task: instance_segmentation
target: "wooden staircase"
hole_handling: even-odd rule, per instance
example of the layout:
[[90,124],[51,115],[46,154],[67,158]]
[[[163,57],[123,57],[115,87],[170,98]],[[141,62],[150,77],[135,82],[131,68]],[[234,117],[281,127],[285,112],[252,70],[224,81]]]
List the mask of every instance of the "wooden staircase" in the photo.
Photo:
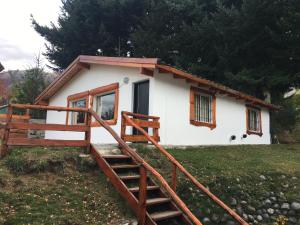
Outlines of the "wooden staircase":
[[[238,223],[235,224],[248,225],[236,212],[229,207],[203,185],[191,174],[170,154],[158,143],[159,139],[158,129],[160,125],[158,117],[136,114],[128,112],[122,112],[122,116],[121,137],[111,128],[107,122],[101,119],[93,109],[34,105],[11,104],[7,106],[2,106],[8,108],[5,123],[0,125],[0,129],[4,129],[3,138],[0,147],[0,156],[4,157],[7,153],[10,146],[69,146],[86,147],[86,151],[93,154],[99,166],[119,193],[122,195],[137,216],[139,225],[149,225],[164,224],[168,225],[185,224],[202,225],[199,219],[193,214],[189,208],[176,193],[176,188],[178,180],[178,173],[181,173],[195,185],[195,187],[208,196],[211,200],[222,208]],[[82,112],[86,114],[86,124],[82,125],[42,124],[33,124],[13,121],[13,109],[20,109],[61,111],[72,112]],[[161,154],[165,156],[172,165],[172,180],[170,185],[159,172],[149,164],[126,143],[126,141],[142,141],[151,142]],[[120,147],[120,154],[112,155],[101,155],[90,142],[91,134],[91,123],[92,117],[116,140]],[[61,131],[84,132],[85,136],[84,140],[64,140],[30,139],[22,137],[14,137],[13,134],[14,129],[23,130],[48,130]],[[126,135],[126,126],[131,126],[139,131],[138,137],[130,135]],[[143,128],[153,128],[152,136]]]
[[[111,182],[124,198],[129,200],[128,202],[137,214],[139,214],[140,182],[141,184],[140,165],[130,156],[125,154],[111,155],[103,155],[92,146],[91,151],[95,157],[99,166],[109,179]],[[192,224],[172,200],[148,175],[146,178],[146,198],[145,202],[146,208],[146,219],[145,224],[153,225],[166,224],[172,225],[181,224]]]

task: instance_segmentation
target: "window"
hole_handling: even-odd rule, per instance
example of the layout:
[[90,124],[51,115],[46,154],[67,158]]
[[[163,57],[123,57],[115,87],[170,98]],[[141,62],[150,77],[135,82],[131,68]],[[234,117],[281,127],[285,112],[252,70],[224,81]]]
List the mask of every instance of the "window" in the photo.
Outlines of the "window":
[[[68,102],[67,106],[73,108],[88,108],[88,102],[89,92],[87,91],[85,92],[83,92],[68,96]],[[81,125],[86,123],[86,113],[84,112],[67,112],[66,124],[77,125]],[[70,117],[68,116],[71,115]]]
[[209,127],[213,130],[216,126],[216,118],[215,114],[216,110],[216,99],[215,94],[211,92],[206,90],[198,89],[200,88],[191,87],[190,96],[190,123],[196,126],[205,126]]
[[250,134],[257,134],[261,136],[262,134],[261,117],[261,110],[257,108],[251,107],[248,106],[246,110],[247,126],[247,133]]
[[[85,122],[85,113],[83,112],[70,112],[72,113],[71,120],[71,124],[73,125],[80,124],[84,124]],[[81,100],[74,101],[72,102],[72,106],[70,107],[75,108],[86,108],[86,99],[79,99]]]
[[[115,125],[117,123],[118,111],[119,86],[117,82],[113,84],[97,88],[90,91],[91,99],[91,105],[98,115],[101,118],[111,125]],[[92,126],[100,126],[99,122],[93,121],[92,122]]]
[[112,120],[114,117],[115,99],[115,92],[113,92],[111,93],[104,94],[102,95],[96,96],[96,111],[99,116],[104,120]]

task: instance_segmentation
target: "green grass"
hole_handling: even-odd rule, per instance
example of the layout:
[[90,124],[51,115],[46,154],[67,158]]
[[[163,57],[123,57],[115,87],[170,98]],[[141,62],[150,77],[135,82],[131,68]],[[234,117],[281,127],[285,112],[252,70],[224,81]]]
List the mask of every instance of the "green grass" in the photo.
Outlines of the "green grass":
[[[59,148],[20,148],[14,149],[12,153],[0,161],[0,224],[18,225],[23,224],[60,224],[64,225],[71,224],[109,224],[113,225],[120,224],[121,218],[133,218],[132,213],[126,204],[107,180],[104,174],[100,172],[93,160],[79,157],[81,149]],[[274,145],[262,146],[239,146],[199,147],[184,149],[167,149],[177,159],[202,183],[226,203],[230,205],[232,196],[236,199],[238,204],[232,208],[241,207],[245,213],[252,214],[241,202],[246,200],[247,206],[251,205],[257,209],[262,209],[262,202],[271,195],[277,197],[279,205],[284,202],[300,201],[300,145]],[[220,217],[224,217],[224,212],[182,175],[179,172],[177,192],[198,218],[210,217],[214,214]],[[170,181],[172,172],[170,163],[155,149],[150,149],[137,145],[138,152],[153,166],[157,169]],[[258,224],[272,224],[279,215],[275,215],[271,220]],[[260,175],[266,176],[266,180],[261,180]],[[215,225],[224,223],[211,223]]]
[[[187,170],[192,174],[222,200],[229,205],[232,197],[238,200],[238,206],[241,201],[247,201],[247,205],[251,205],[257,209],[263,208],[262,203],[268,196],[271,193],[278,198],[278,203],[300,201],[300,145],[276,145],[244,146],[227,146],[199,147],[183,149],[167,149],[173,156],[184,165]],[[187,202],[195,214],[201,218],[213,213],[220,215],[224,212],[213,203],[190,182],[181,174],[178,175],[178,192],[181,198]],[[149,149],[139,145],[135,146],[139,153],[143,155],[151,165],[158,169],[169,181],[171,180],[172,166],[156,149]],[[260,178],[261,175],[266,176],[266,181]],[[280,192],[284,193],[284,196],[279,196]],[[244,209],[245,213],[251,213]],[[274,224],[271,220],[268,224]],[[207,213],[208,207],[211,212]]]
[[93,160],[79,158],[80,149],[45,149],[41,148],[27,149],[16,149],[8,156],[4,159],[0,161],[0,224],[18,225],[23,224],[112,224],[116,224],[123,218],[131,218],[132,215],[127,206],[111,185],[106,179],[105,175],[99,171]]

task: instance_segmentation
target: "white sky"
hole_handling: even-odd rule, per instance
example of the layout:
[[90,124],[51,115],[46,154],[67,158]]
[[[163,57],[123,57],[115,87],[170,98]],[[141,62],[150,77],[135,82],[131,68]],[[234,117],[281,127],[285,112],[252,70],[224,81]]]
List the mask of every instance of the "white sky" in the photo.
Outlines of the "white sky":
[[[5,70],[24,69],[31,65],[34,65],[34,57],[40,52],[45,52],[45,41],[33,28],[31,24],[30,15],[32,14],[38,23],[42,25],[49,25],[51,21],[56,23],[60,10],[61,0],[0,0],[0,61],[5,68]],[[49,64],[49,62],[43,57],[43,64]]]

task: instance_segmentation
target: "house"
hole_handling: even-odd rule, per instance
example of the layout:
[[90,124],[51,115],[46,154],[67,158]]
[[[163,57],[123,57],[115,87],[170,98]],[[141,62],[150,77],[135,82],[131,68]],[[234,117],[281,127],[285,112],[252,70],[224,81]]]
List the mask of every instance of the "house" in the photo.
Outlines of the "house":
[[[93,108],[102,119],[106,120],[117,133],[121,133],[121,112],[126,111],[160,117],[160,143],[164,145],[218,145],[241,144],[270,144],[270,110],[278,110],[277,106],[271,104],[211,81],[197,77],[167,65],[161,64],[157,58],[133,58],[86,56],[80,56],[69,65],[67,69],[50,84],[36,99],[36,104],[60,106]],[[87,121],[84,113],[51,112],[47,113],[47,123],[70,124],[83,124]],[[114,139],[96,122],[92,120],[91,127],[91,142],[102,144],[115,143]],[[46,139],[53,139],[76,140],[85,138],[83,133],[56,131],[46,131]]]

